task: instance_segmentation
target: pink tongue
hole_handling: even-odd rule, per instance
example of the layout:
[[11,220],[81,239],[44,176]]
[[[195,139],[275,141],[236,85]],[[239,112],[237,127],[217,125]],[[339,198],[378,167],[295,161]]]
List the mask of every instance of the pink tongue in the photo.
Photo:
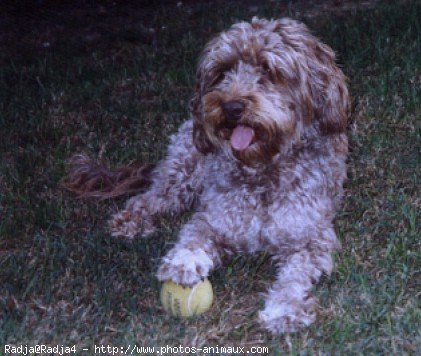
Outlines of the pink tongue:
[[249,147],[254,137],[255,133],[253,129],[249,127],[239,125],[239,126],[235,127],[235,128],[232,133],[230,139],[231,145],[235,150],[240,151],[245,149]]

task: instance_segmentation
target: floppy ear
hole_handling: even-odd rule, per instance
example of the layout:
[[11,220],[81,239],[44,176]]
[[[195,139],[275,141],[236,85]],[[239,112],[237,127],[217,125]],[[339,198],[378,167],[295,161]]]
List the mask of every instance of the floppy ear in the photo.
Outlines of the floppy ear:
[[349,105],[349,97],[346,82],[346,78],[335,62],[335,55],[332,49],[328,46],[322,43],[314,36],[310,32],[304,24],[290,19],[281,19],[272,24],[272,30],[279,34],[284,44],[290,48],[296,54],[296,58],[301,95],[306,108],[306,119],[312,119],[316,121],[322,134],[327,134],[340,133],[345,131],[347,124],[347,117]]
[[314,55],[309,59],[309,67],[311,75],[310,86],[312,88],[315,105],[314,119],[319,123],[320,130],[324,134],[342,133],[346,130],[349,104],[349,96],[346,84],[346,78],[335,62],[335,55],[331,48],[321,43],[317,39],[313,51]]
[[199,64],[196,76],[196,84],[193,96],[190,102],[190,110],[193,121],[193,142],[198,151],[204,154],[206,154],[214,151],[214,147],[208,137],[204,128],[204,118],[202,100],[202,93],[204,89],[204,76],[201,69]]

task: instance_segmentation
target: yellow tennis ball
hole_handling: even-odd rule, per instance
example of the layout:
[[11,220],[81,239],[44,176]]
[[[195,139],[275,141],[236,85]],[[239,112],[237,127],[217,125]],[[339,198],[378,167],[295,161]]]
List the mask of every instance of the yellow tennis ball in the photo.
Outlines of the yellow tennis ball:
[[188,317],[201,314],[208,310],[211,307],[213,299],[213,293],[212,286],[208,279],[205,279],[192,287],[192,288],[182,286],[170,281],[164,282],[160,294],[160,299],[163,306],[166,311],[174,316]]

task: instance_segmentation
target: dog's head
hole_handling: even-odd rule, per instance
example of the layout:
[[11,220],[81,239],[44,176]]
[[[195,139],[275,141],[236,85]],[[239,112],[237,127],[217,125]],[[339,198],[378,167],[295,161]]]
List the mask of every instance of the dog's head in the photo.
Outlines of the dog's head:
[[198,150],[205,153],[221,150],[248,165],[269,160],[286,144],[299,137],[302,129],[312,124],[321,135],[340,133],[346,129],[348,94],[343,73],[336,65],[334,52],[312,35],[302,23],[288,19],[270,21],[254,18],[252,22],[236,24],[209,42],[202,53],[197,70],[197,86],[190,106],[194,123],[194,143]]

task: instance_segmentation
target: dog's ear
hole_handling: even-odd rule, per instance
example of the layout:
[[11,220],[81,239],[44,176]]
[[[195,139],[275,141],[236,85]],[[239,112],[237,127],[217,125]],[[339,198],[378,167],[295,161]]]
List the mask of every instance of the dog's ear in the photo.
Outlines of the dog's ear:
[[335,55],[332,49],[313,36],[304,24],[290,19],[282,19],[271,23],[266,23],[266,26],[270,26],[271,30],[279,34],[283,43],[296,55],[295,59],[297,72],[296,74],[300,87],[300,93],[303,97],[303,104],[307,107],[304,111],[304,121],[313,119],[318,124],[320,131],[324,134],[340,133],[345,131],[347,124],[347,118],[349,106],[349,99],[348,90],[346,84],[346,78],[335,62]]
[[313,98],[315,104],[314,117],[319,124],[320,129],[323,134],[328,134],[341,133],[346,131],[349,106],[349,96],[346,84],[346,78],[335,62],[335,55],[332,49],[315,39],[316,43],[312,46],[313,56],[309,58],[310,82]]
[[197,81],[192,99],[190,101],[190,110],[193,121],[193,142],[198,151],[204,154],[209,153],[213,151],[213,146],[208,138],[204,128],[203,118],[202,95],[201,80],[201,76],[198,72],[197,77]]

